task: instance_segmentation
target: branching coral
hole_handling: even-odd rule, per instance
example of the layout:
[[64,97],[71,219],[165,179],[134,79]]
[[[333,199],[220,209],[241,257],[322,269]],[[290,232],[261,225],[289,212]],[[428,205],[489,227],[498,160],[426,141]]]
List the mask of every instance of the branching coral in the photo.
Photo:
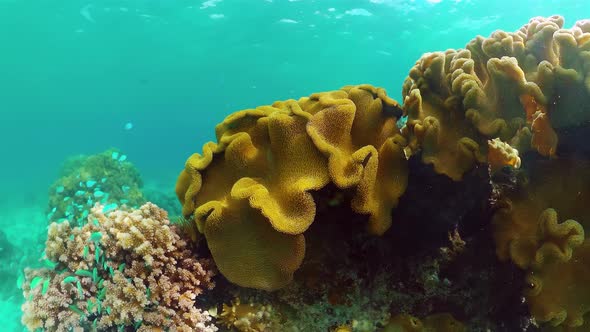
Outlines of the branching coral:
[[23,306],[23,324],[32,331],[41,328],[48,331],[93,330],[108,331],[133,327],[140,331],[151,331],[161,329],[180,331],[198,331],[209,332],[218,330],[210,323],[211,317],[196,304],[197,298],[203,291],[214,286],[211,280],[214,273],[209,261],[196,259],[187,242],[180,238],[175,228],[169,224],[166,212],[149,203],[136,210],[116,210],[106,214],[100,204],[94,207],[87,223],[81,227],[71,227],[68,221],[49,225],[46,255],[56,265],[51,269],[46,268],[27,271],[23,290],[26,301]]
[[206,143],[201,154],[190,156],[178,180],[176,190],[186,216],[193,214],[199,228],[205,235],[209,247],[220,271],[231,281],[243,286],[272,290],[286,285],[292,278],[292,274],[301,264],[305,250],[304,232],[314,220],[316,207],[311,191],[322,189],[332,180],[339,188],[355,191],[352,207],[356,212],[370,216],[368,228],[371,233],[382,234],[391,224],[390,212],[405,189],[407,181],[407,169],[403,147],[406,141],[400,136],[396,123],[401,112],[396,103],[385,95],[384,91],[368,85],[362,85],[331,92],[316,94],[298,101],[290,100],[232,114],[216,127],[218,143]]

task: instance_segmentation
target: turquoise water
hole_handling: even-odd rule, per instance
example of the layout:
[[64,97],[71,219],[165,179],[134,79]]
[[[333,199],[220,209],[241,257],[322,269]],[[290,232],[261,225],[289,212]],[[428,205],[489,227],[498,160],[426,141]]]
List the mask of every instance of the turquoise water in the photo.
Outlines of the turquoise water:
[[[393,98],[400,100],[402,83],[412,65],[425,52],[462,47],[476,35],[488,35],[496,29],[514,31],[534,16],[563,15],[567,27],[588,15],[583,1],[491,1],[311,0],[231,0],[189,1],[157,0],[58,1],[0,0],[0,135],[2,162],[0,177],[0,226],[21,255],[35,255],[35,250],[42,249],[38,234],[45,232],[48,187],[56,180],[63,161],[73,155],[99,153],[113,147],[125,152],[139,170],[146,186],[170,193],[186,158],[214,136],[213,126],[233,111],[338,88],[344,85],[367,83],[385,88]],[[20,298],[3,286],[6,294],[0,294],[0,315],[4,331],[20,331]],[[17,286],[9,273],[2,283]],[[22,269],[17,263],[9,268]]]

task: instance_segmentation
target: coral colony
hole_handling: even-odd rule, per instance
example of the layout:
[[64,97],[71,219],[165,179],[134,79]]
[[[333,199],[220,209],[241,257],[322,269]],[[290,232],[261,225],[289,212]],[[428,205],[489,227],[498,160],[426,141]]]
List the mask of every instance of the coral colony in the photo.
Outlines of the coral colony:
[[[590,151],[584,143],[590,136],[590,21],[579,21],[570,29],[563,29],[563,18],[534,18],[514,34],[497,30],[489,38],[476,37],[464,49],[424,54],[414,65],[403,85],[403,104],[398,104],[382,89],[368,85],[346,86],[341,89],[236,112],[216,126],[217,141],[204,144],[202,152],[189,157],[175,187],[184,214],[171,224],[166,212],[150,203],[142,204],[139,176],[115,170],[128,162],[117,152],[96,157],[94,163],[80,163],[52,188],[45,268],[27,270],[22,287],[25,297],[23,322],[30,331],[338,331],[590,331],[590,242],[585,232],[590,226]],[[115,177],[123,173],[129,177],[120,181]]]

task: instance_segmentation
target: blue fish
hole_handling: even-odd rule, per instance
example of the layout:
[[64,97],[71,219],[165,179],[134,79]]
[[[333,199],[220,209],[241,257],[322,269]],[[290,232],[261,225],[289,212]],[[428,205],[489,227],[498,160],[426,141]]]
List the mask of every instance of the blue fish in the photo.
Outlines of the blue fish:
[[113,210],[117,208],[119,206],[115,203],[110,203],[112,204],[105,205],[103,208],[102,212],[105,213],[106,213]]

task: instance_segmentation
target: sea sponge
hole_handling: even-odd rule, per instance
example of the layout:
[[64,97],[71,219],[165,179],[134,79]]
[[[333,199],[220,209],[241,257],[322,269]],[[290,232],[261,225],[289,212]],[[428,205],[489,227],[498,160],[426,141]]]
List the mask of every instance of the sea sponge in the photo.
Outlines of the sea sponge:
[[301,99],[276,102],[272,105],[237,112],[229,116],[215,128],[218,143],[209,142],[203,146],[203,154],[194,154],[188,160],[178,179],[176,189],[185,216],[193,216],[199,230],[205,235],[208,245],[221,273],[231,281],[242,286],[271,290],[285,286],[301,263],[306,248],[303,234],[315,219],[316,205],[310,192],[318,190],[333,181],[339,188],[353,192],[352,207],[356,212],[369,215],[368,231],[375,234],[383,234],[391,225],[391,210],[405,190],[407,182],[407,166],[404,152],[405,142],[396,124],[402,112],[398,105],[380,89],[367,85],[345,87],[341,90],[316,94]]

